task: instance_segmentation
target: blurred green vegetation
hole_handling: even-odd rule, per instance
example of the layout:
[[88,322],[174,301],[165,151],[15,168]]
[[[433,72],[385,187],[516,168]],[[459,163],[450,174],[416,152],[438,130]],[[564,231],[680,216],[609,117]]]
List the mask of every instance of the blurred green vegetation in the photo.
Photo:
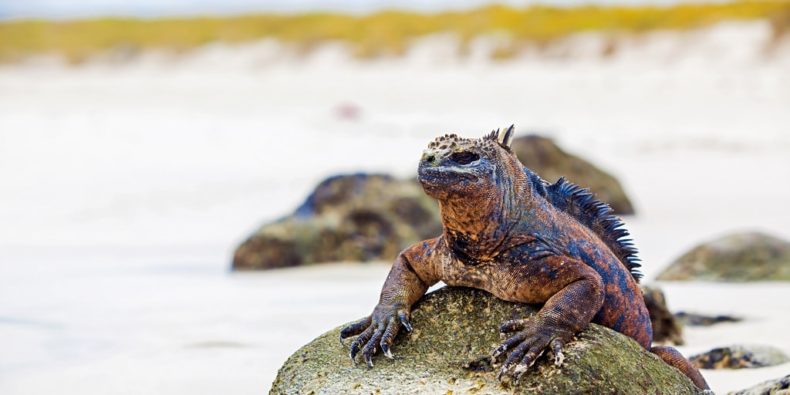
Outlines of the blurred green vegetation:
[[539,6],[520,8],[489,6],[466,11],[425,14],[403,11],[384,11],[368,15],[355,16],[336,13],[270,14],[234,16],[155,19],[106,18],[70,21],[23,20],[0,22],[0,61],[13,61],[33,54],[52,53],[59,54],[75,64],[105,50],[119,49],[133,52],[151,48],[182,51],[212,42],[239,43],[268,37],[278,39],[302,51],[308,51],[323,42],[336,41],[348,43],[358,57],[362,58],[403,54],[411,41],[425,35],[444,32],[456,34],[461,40],[462,50],[473,38],[488,34],[495,34],[507,37],[507,45],[495,51],[491,56],[505,58],[518,52],[519,46],[528,43],[542,44],[571,34],[591,31],[636,34],[661,29],[687,29],[701,27],[728,20],[745,20],[764,19],[770,21],[777,36],[789,30],[790,0],[776,1],[739,1],[721,4],[684,4],[665,7],[649,6],[582,6],[570,8]]

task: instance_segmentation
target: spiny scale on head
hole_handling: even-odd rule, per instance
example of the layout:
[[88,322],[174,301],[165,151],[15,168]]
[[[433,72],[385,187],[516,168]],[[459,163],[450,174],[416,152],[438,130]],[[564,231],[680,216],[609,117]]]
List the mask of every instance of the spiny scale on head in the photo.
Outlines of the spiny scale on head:
[[514,125],[510,125],[507,129],[502,130],[500,129],[496,129],[491,132],[483,137],[482,140],[495,142],[510,152],[510,147],[515,133],[515,129]]
[[514,126],[512,125],[505,130],[495,129],[481,138],[477,139],[471,138],[463,138],[454,133],[442,135],[438,137],[428,145],[429,148],[443,150],[454,150],[458,148],[467,148],[469,147],[478,149],[489,154],[493,154],[495,144],[501,146],[509,151],[514,133]]
[[640,271],[641,261],[637,255],[637,250],[634,245],[629,233],[624,227],[624,223],[615,215],[609,205],[596,199],[590,191],[570,182],[561,177],[556,183],[550,185],[545,181],[541,179],[543,185],[537,188],[543,190],[546,198],[552,205],[576,218],[601,238],[604,242],[628,269],[637,281],[643,276]]
[[472,139],[459,137],[455,134],[446,134],[443,136],[438,137],[427,146],[430,148],[444,150],[451,149],[449,150],[454,150],[458,148],[482,148],[478,139]]

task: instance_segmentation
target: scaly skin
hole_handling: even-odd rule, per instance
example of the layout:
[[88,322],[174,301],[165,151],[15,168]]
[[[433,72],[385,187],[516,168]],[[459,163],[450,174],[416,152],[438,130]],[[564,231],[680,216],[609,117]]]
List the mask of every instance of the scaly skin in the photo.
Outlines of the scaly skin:
[[557,365],[562,364],[562,347],[591,322],[606,326],[630,337],[691,378],[699,388],[707,388],[705,381],[696,369],[673,348],[651,348],[652,332],[649,316],[635,276],[600,235],[603,230],[585,224],[574,216],[584,215],[559,208],[549,201],[543,181],[523,167],[509,148],[513,127],[480,139],[466,139],[451,135],[440,136],[424,151],[419,167],[419,179],[425,191],[439,202],[444,231],[439,237],[414,244],[399,254],[384,284],[378,304],[371,315],[344,328],[340,340],[357,335],[350,348],[352,361],[359,355],[371,368],[373,355],[380,349],[387,357],[392,357],[391,346],[400,328],[411,330],[409,319],[411,307],[434,284],[443,280],[447,285],[479,288],[507,301],[544,305],[533,317],[502,323],[499,330],[512,335],[491,353],[495,359],[504,359],[499,378],[511,377],[520,378],[545,350],[551,350]]

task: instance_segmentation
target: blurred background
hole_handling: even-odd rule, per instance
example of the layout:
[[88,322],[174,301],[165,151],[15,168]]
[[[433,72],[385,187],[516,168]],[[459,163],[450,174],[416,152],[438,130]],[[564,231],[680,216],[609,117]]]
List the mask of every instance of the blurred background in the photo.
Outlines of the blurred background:
[[[421,152],[436,135],[452,132],[471,138],[515,123],[519,158],[551,182],[562,175],[593,190],[623,215],[644,261],[645,282],[661,286],[672,311],[731,316],[741,321],[684,328],[681,352],[690,355],[733,344],[758,343],[790,354],[790,244],[790,28],[790,3],[785,1],[685,2],[668,0],[614,1],[338,1],[238,0],[234,1],[6,0],[0,2],[0,352],[0,394],[253,393],[267,392],[281,364],[294,351],[325,331],[371,312],[392,259],[402,247],[440,231],[435,204],[424,196],[413,179]],[[755,369],[710,369],[703,372],[715,391],[737,390],[789,373],[790,363]]]

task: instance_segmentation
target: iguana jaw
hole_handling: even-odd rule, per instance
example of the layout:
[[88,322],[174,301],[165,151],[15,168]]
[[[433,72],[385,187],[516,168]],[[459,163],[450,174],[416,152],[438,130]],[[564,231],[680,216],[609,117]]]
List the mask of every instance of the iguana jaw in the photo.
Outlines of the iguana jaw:
[[475,190],[469,186],[480,183],[480,169],[475,167],[459,166],[435,165],[422,162],[418,169],[418,179],[424,190],[428,195],[441,200],[451,194]]
[[437,185],[440,184],[448,184],[463,181],[475,182],[478,178],[474,169],[459,167],[446,167],[420,166],[418,172],[418,178],[421,183],[425,184],[425,183]]

